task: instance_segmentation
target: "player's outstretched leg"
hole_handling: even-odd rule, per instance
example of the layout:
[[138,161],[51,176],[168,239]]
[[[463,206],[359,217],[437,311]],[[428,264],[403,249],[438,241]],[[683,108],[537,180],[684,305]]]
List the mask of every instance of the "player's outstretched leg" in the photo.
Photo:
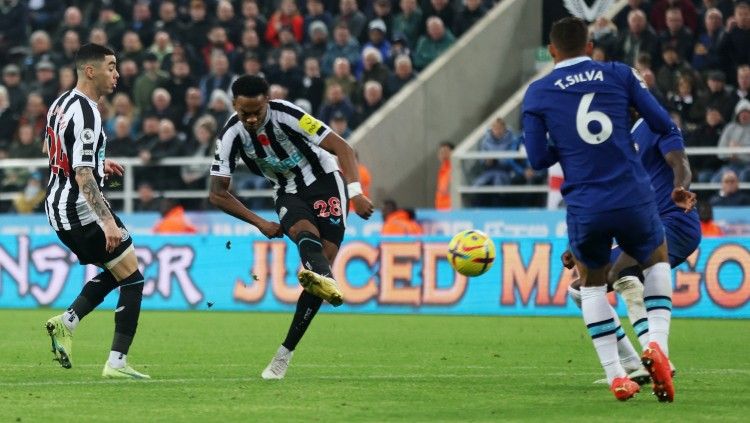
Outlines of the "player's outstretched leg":
[[298,279],[300,283],[306,291],[314,295],[327,301],[334,306],[340,306],[343,302],[343,296],[332,276],[329,263],[324,254],[321,239],[316,235],[307,231],[301,231],[297,237],[297,243],[302,263],[305,268],[298,275]]
[[668,340],[670,322],[671,318],[672,299],[671,269],[667,262],[660,262],[644,269],[644,302],[647,310],[650,340],[649,344],[642,354],[642,362],[651,375],[654,392],[660,402],[672,402],[674,398],[674,389],[669,359]]
[[63,314],[55,316],[46,321],[45,327],[51,339],[54,360],[58,361],[62,367],[68,369],[72,367],[72,341],[73,333],[79,322],[102,302],[108,293],[117,287],[117,282],[109,271],[104,271],[86,283],[81,292],[71,305]]
[[115,314],[115,332],[109,357],[103,368],[102,376],[106,378],[129,379],[150,379],[150,376],[134,370],[127,362],[127,354],[136,332],[141,307],[144,279],[141,272],[137,270],[120,282],[120,295]]

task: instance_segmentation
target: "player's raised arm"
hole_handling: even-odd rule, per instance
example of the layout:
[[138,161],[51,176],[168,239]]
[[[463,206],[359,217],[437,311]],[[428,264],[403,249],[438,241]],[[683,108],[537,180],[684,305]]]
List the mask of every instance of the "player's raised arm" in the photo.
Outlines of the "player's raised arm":
[[532,168],[536,170],[543,170],[555,164],[558,160],[556,152],[552,146],[548,143],[546,127],[542,118],[530,111],[524,110],[523,114],[524,142],[529,162]]
[[335,132],[331,131],[325,137],[320,144],[322,148],[337,156],[342,172],[347,183],[350,199],[354,207],[356,213],[364,219],[368,219],[372,214],[374,209],[371,201],[363,194],[358,175],[357,160],[354,151],[348,143]]
[[688,190],[692,179],[692,174],[687,156],[685,152],[682,137],[679,131],[675,128],[668,136],[662,138],[659,143],[659,146],[665,161],[670,167],[674,175],[674,188],[672,192],[672,198],[676,205],[688,212],[694,208],[697,200],[696,194]]

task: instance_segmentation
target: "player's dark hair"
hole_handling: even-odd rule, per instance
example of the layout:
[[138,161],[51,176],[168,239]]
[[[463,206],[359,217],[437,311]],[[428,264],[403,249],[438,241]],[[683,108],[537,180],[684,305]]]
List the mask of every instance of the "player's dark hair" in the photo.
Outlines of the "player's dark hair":
[[567,17],[559,20],[554,23],[550,31],[550,41],[560,53],[566,56],[572,56],[584,52],[588,39],[588,29],[584,21],[576,17]]
[[231,88],[232,89],[233,97],[236,98],[239,96],[254,97],[261,95],[268,95],[269,87],[268,83],[264,78],[254,75],[243,75],[234,81]]
[[106,56],[110,55],[114,56],[115,54],[113,50],[105,46],[99,45],[100,44],[89,43],[81,46],[75,54],[75,62],[76,68],[80,69],[88,63],[103,61]]
[[446,142],[441,142],[439,145],[439,147],[446,147],[450,149],[451,151],[455,149],[455,145],[451,142],[445,141]]

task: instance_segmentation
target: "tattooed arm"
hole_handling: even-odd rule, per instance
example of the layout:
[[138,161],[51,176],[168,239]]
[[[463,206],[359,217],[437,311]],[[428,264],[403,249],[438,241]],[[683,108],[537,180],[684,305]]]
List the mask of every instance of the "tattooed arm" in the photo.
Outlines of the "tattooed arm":
[[81,166],[75,169],[76,174],[75,179],[80,191],[83,195],[92,211],[94,212],[101,222],[106,239],[106,250],[109,252],[113,251],[121,242],[122,233],[116,223],[112,214],[107,206],[97,183],[93,175],[93,168]]

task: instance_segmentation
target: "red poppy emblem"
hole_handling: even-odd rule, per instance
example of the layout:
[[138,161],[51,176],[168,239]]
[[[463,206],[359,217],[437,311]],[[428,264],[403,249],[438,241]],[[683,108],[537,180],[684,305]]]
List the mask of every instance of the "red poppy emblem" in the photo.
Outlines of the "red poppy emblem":
[[261,144],[261,145],[266,146],[270,145],[270,142],[268,138],[265,134],[259,134],[258,137],[258,139]]

